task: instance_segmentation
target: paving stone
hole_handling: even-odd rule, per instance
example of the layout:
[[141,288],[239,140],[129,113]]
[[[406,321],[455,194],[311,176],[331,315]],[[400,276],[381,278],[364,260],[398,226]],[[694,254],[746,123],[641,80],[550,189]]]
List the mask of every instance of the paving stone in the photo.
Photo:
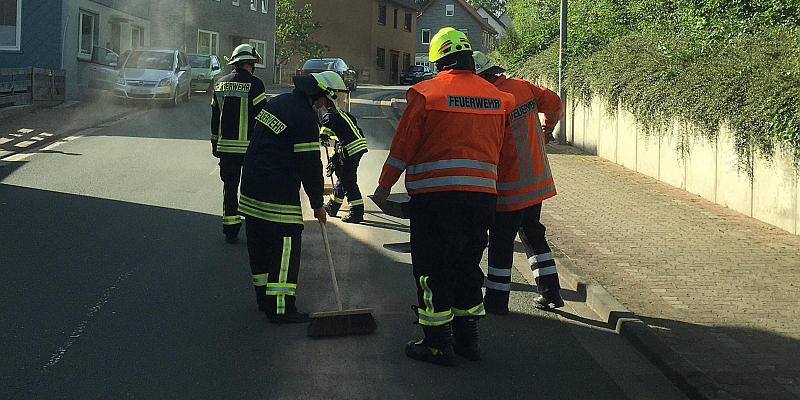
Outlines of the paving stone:
[[551,244],[563,251],[587,274],[599,282],[616,298],[649,325],[660,327],[654,331],[678,352],[713,376],[713,371],[724,371],[720,384],[738,398],[796,398],[800,372],[790,354],[800,354],[800,237],[597,157],[587,155],[572,147],[547,145],[558,196],[544,202],[542,217]]

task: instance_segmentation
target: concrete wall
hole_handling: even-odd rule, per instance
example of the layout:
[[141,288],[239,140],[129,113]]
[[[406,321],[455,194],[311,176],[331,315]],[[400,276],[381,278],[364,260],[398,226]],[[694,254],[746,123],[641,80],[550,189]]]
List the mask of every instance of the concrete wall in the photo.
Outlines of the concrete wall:
[[771,163],[757,157],[754,166],[754,177],[752,183],[744,172],[738,171],[738,162],[731,132],[725,128],[721,129],[715,140],[688,138],[690,153],[684,154],[678,151],[680,140],[680,126],[676,123],[662,131],[646,135],[629,112],[620,109],[610,114],[600,98],[595,98],[590,106],[570,104],[568,108],[567,135],[574,146],[656,179],[688,191],[702,197],[795,234],[800,234],[800,177],[792,165],[791,156],[779,151]]

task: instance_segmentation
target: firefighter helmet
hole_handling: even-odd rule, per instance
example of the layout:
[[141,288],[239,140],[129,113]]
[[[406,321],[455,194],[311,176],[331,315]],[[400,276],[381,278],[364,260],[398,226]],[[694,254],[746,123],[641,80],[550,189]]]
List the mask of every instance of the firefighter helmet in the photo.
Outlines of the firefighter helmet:
[[337,92],[343,92],[348,90],[343,80],[339,74],[333,71],[322,71],[324,72],[316,73],[312,74],[318,82],[319,85]]
[[465,34],[451,27],[446,27],[439,30],[437,34],[431,39],[429,50],[429,61],[434,62],[448,55],[462,51],[472,51],[472,48]]
[[248,44],[241,44],[234,49],[228,63],[230,66],[238,62],[247,61],[251,61],[257,64],[261,62],[261,57],[254,48],[254,47]]
[[484,53],[476,50],[473,54],[473,58],[475,61],[476,74],[490,74],[494,75],[499,74],[505,71],[505,69],[494,64]]

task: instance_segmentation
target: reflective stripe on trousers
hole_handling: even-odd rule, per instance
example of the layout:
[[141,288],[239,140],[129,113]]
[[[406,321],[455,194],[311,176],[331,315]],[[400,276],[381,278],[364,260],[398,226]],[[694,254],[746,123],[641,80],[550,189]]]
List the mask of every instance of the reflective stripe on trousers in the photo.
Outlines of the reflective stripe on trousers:
[[283,237],[283,245],[280,270],[278,276],[278,281],[274,283],[266,282],[266,295],[276,296],[276,314],[285,314],[286,308],[286,296],[295,296],[296,284],[289,283],[287,282],[290,258],[292,247],[292,237]]
[[430,326],[439,326],[444,325],[452,321],[454,317],[453,309],[435,313],[433,305],[433,293],[427,283],[429,276],[420,276],[419,280],[420,286],[423,290],[423,297],[425,305],[425,309],[421,308],[418,309],[418,321],[421,325]]

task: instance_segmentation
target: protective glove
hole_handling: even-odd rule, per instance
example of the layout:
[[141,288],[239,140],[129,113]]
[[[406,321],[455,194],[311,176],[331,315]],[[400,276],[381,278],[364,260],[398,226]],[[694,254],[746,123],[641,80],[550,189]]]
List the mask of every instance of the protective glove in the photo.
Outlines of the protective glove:
[[331,159],[331,163],[333,163],[335,168],[344,164],[344,158],[340,152],[337,152],[332,155]]
[[330,145],[330,136],[329,136],[325,134],[320,134],[320,142],[322,146],[329,147]]
[[554,130],[554,127],[544,127],[543,132],[544,130],[546,144],[551,142],[555,140],[555,138],[553,134]]

